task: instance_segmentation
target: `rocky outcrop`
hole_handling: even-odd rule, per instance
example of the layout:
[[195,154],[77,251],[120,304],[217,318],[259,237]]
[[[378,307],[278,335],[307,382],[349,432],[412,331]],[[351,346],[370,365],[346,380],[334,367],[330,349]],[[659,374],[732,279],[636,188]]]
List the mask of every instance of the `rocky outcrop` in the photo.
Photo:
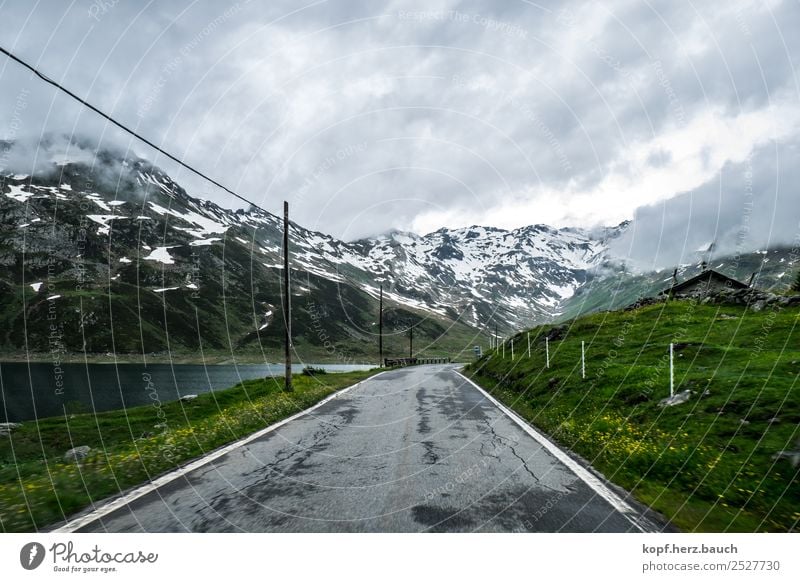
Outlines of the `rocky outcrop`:
[[623,311],[628,311],[651,305],[665,302],[667,298],[665,295],[649,297],[642,297],[638,299],[633,303],[624,308],[623,307]]
[[[800,306],[800,294],[794,295],[779,295],[770,292],[752,288],[728,290],[709,293],[698,301],[702,304],[725,304],[745,306],[754,311],[761,311],[768,308],[783,308]],[[662,303],[668,300],[690,300],[698,298],[686,295],[676,295],[670,298],[665,295],[651,297],[644,297],[624,308],[625,312],[650,305]],[[722,315],[723,319],[730,317]]]
[[17,429],[22,425],[18,423],[9,422],[5,423],[0,423],[0,437],[8,436],[13,431]]
[[693,394],[692,390],[687,389],[681,392],[677,393],[672,396],[663,399],[659,402],[659,406],[663,407],[667,407],[679,405],[688,402]]
[[64,461],[71,462],[79,462],[85,459],[88,455],[91,450],[90,446],[81,446],[70,449],[64,455]]
[[777,295],[769,292],[751,288],[746,289],[732,290],[726,290],[716,293],[710,294],[702,299],[700,303],[707,304],[728,304],[746,306],[755,311],[761,311],[767,308],[780,308],[800,306],[800,295]]

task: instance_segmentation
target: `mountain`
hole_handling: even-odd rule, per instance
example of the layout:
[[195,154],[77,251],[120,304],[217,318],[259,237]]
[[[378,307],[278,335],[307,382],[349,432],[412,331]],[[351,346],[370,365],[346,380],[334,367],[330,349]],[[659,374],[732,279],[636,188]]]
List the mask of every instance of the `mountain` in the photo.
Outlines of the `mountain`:
[[373,261],[373,270],[390,282],[393,289],[479,328],[492,328],[496,322],[502,333],[531,322],[547,320],[559,313],[559,305],[587,280],[590,270],[600,262],[605,248],[605,241],[575,229],[554,229],[544,225],[534,225],[510,231],[480,226],[451,230],[445,228],[421,237],[410,233],[396,232],[361,243]]
[[[7,352],[87,351],[91,353],[182,352],[278,349],[282,335],[280,288],[281,220],[259,209],[231,210],[192,196],[148,160],[107,150],[90,153],[76,147],[79,156],[56,155],[34,176],[7,173],[0,177],[0,284],[3,288],[1,348]],[[318,348],[344,360],[344,352],[363,356],[374,352],[379,286],[384,285],[388,349],[405,352],[405,332],[411,322],[417,327],[418,347],[446,353],[470,347],[480,329],[498,327],[502,334],[526,322],[552,317],[561,301],[582,284],[603,250],[603,241],[572,229],[557,230],[541,225],[509,231],[485,227],[438,231],[422,237],[400,232],[348,243],[294,224],[291,233],[295,330],[297,347]]]
[[[0,172],[0,350],[8,354],[91,353],[184,355],[220,358],[249,354],[255,359],[278,359],[283,335],[280,285],[282,220],[257,208],[232,210],[190,195],[166,173],[143,158],[111,150],[92,151],[77,143],[68,155],[42,147],[37,153],[40,161],[34,176]],[[397,230],[378,237],[348,242],[292,224],[291,238],[294,347],[303,357],[338,361],[375,360],[379,288],[383,286],[386,355],[407,354],[407,327],[415,325],[415,353],[454,355],[486,341],[495,328],[502,334],[551,319],[631,302],[644,290],[663,284],[665,273],[629,274],[608,247],[629,225],[591,231],[535,225],[509,231],[485,226],[441,230],[422,236]]]
[[[49,354],[55,362],[71,353],[163,354],[218,357],[245,354],[276,359],[283,336],[280,279],[281,223],[277,217],[259,210],[230,210],[190,196],[164,172],[143,159],[120,156],[117,152],[99,151],[88,160],[56,157],[46,170],[33,176],[10,174],[0,177],[0,323],[0,349],[7,354]],[[332,263],[343,243],[295,225],[292,232],[294,292],[293,332],[299,354],[341,362],[375,360],[377,304],[361,269]],[[418,348],[430,353],[452,353],[470,344],[474,331],[433,311],[421,310],[388,296],[385,314],[388,354],[406,350],[405,329],[415,323]],[[363,275],[358,283],[350,280],[350,275]]]

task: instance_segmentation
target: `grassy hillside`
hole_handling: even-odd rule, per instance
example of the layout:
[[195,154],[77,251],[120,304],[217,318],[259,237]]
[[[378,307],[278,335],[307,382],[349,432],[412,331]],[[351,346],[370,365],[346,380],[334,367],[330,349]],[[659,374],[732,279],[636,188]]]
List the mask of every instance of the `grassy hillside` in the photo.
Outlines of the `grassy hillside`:
[[[209,278],[203,283],[204,295],[196,297],[190,289],[181,288],[157,294],[137,283],[136,277],[158,277],[158,270],[147,264],[127,265],[131,280],[86,284],[79,290],[70,279],[50,281],[47,291],[36,292],[27,285],[6,285],[0,268],[0,337],[0,360],[52,361],[54,350],[62,361],[83,361],[87,354],[93,360],[108,361],[112,354],[124,361],[140,361],[144,350],[150,359],[162,357],[165,361],[224,361],[235,356],[238,362],[280,361],[283,357],[283,313],[277,276],[258,278],[260,284],[250,283],[251,273],[228,275],[226,284],[234,290],[225,292],[221,284]],[[378,362],[378,301],[357,288],[305,273],[299,275],[293,300],[293,338],[298,360],[339,363]],[[413,323],[415,355],[458,357],[462,350],[470,351],[480,332],[462,322],[388,302],[384,309],[385,354],[390,357],[408,354],[408,325]],[[54,341],[50,325],[57,320],[58,332]],[[59,296],[54,302],[46,300],[50,294]],[[263,310],[272,312],[266,323]]]
[[[473,378],[565,447],[579,453],[607,477],[671,519],[675,525],[686,531],[787,531],[797,529],[800,512],[800,467],[775,454],[799,449],[800,400],[797,387],[800,370],[800,309],[772,307],[758,313],[738,306],[703,305],[692,301],[674,301],[629,311],[607,312],[586,316],[558,326],[543,326],[530,330],[532,355],[527,357],[527,331],[514,336],[516,360],[492,352],[468,368]],[[675,392],[691,390],[691,398],[682,405],[661,407],[658,402],[669,394],[669,342],[675,343]],[[580,353],[582,340],[586,347],[586,379],[581,378]],[[551,368],[545,367],[545,336],[550,338]]]

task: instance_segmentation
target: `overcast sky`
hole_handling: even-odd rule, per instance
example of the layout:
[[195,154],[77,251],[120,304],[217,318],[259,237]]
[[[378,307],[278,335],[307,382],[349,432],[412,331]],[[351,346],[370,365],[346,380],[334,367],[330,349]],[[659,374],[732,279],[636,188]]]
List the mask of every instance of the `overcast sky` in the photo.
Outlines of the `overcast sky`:
[[[221,2],[21,1],[0,3],[0,43],[88,100],[274,213],[287,198],[298,223],[350,240],[395,228],[425,233],[439,228],[479,224],[510,228],[536,223],[586,227],[615,224],[638,215],[639,233],[657,245],[678,235],[685,246],[737,231],[743,220],[742,191],[753,199],[764,217],[758,235],[769,243],[797,237],[800,204],[795,177],[799,163],[800,93],[798,82],[800,4],[795,0],[697,2],[632,0],[593,2],[462,1],[242,1],[224,6]],[[0,57],[0,136],[29,139],[50,131],[87,135],[97,143],[121,144],[164,167],[193,194],[233,207],[240,204],[125,136],[12,63]],[[677,202],[697,199],[690,229]]]

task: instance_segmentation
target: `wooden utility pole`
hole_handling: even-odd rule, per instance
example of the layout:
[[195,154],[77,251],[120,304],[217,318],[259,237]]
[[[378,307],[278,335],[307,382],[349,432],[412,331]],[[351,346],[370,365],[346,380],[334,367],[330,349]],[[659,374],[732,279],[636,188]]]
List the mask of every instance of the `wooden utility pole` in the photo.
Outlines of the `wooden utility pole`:
[[289,206],[287,201],[284,202],[283,254],[284,288],[284,303],[283,307],[285,323],[285,391],[292,391],[292,371],[291,367],[292,357],[291,312],[290,274],[289,257]]
[[379,306],[379,366],[383,367],[384,363],[383,352],[383,299],[382,284],[380,285]]

